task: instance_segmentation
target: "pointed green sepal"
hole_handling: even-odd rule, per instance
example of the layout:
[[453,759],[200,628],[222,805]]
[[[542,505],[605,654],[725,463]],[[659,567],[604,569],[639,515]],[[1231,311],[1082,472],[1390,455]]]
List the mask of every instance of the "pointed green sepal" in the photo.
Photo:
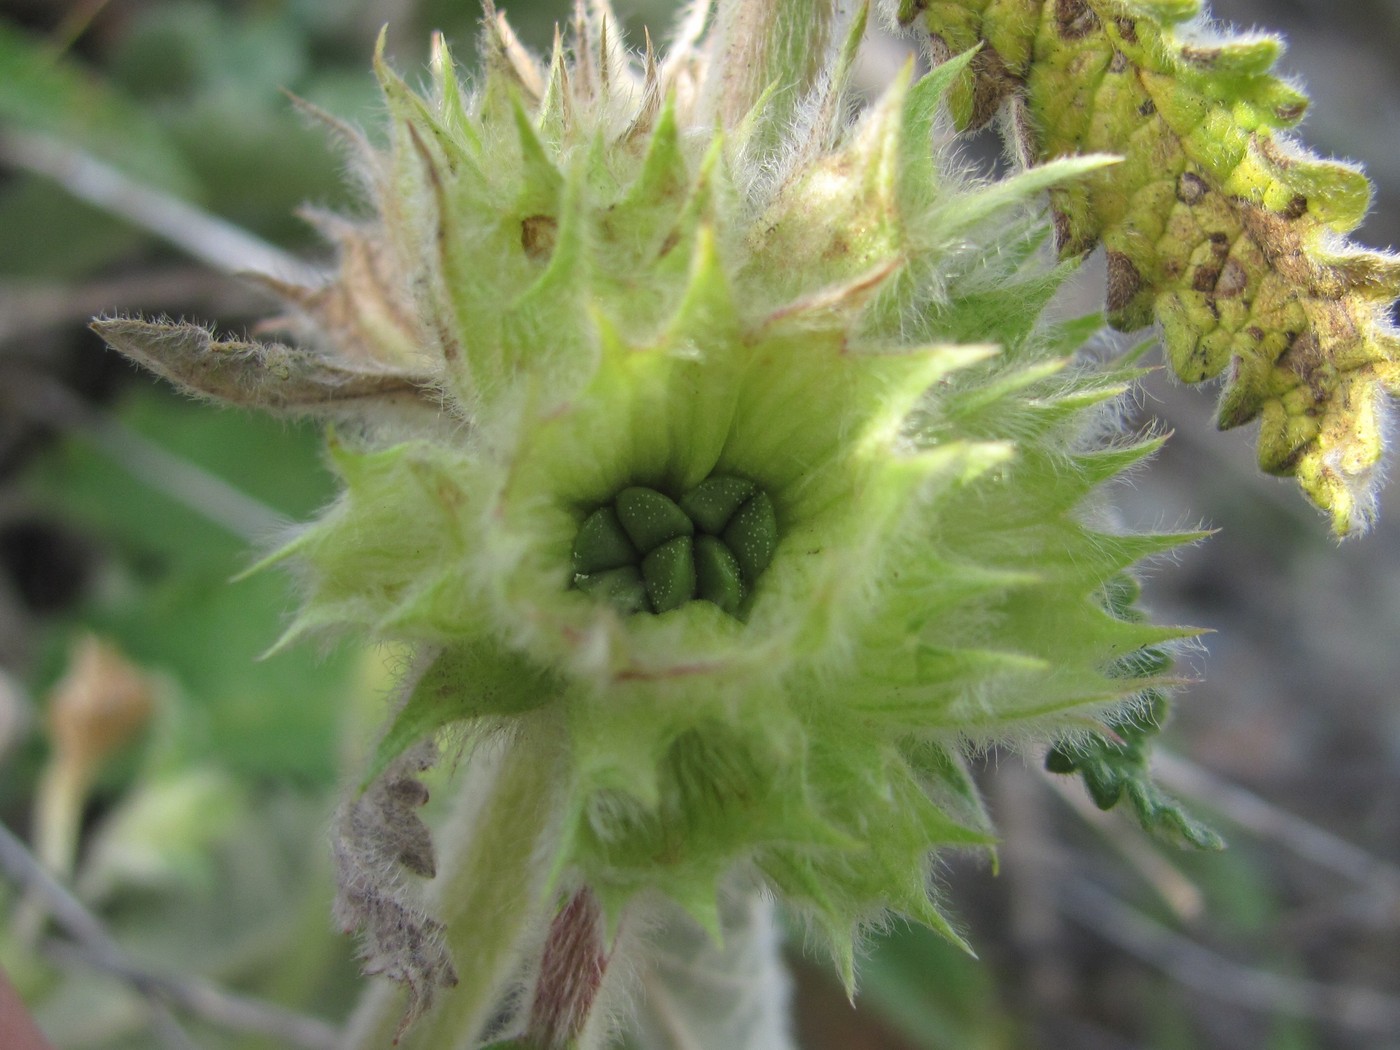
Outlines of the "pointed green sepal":
[[739,562],[726,544],[711,535],[696,536],[694,551],[697,593],[699,598],[713,603],[726,612],[733,614],[737,612],[745,598],[745,591],[742,570]]
[[674,538],[694,534],[694,522],[673,500],[653,489],[634,486],[623,490],[616,498],[617,519],[638,551],[646,553]]
[[406,700],[377,745],[361,779],[359,790],[364,792],[402,752],[449,725],[485,718],[507,718],[544,706],[555,694],[558,686],[528,661],[483,645],[449,648],[433,658],[409,692]]
[[702,531],[714,535],[720,535],[736,512],[754,493],[755,487],[753,482],[745,478],[726,475],[716,475],[708,478],[685,495],[680,502],[680,507]]
[[573,552],[573,566],[576,573],[589,574],[634,564],[640,559],[640,553],[623,527],[613,506],[603,506],[589,516],[580,528]]
[[641,569],[646,589],[653,611],[659,614],[674,610],[691,601],[696,594],[696,571],[693,538],[689,535],[679,535],[655,547],[643,559]]

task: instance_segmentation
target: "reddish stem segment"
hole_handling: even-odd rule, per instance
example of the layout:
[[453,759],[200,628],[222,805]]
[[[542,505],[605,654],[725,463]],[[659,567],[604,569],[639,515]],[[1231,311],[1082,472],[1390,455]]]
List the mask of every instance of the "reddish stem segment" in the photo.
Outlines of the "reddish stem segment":
[[603,940],[601,914],[596,898],[585,886],[573,896],[553,920],[544,947],[539,978],[531,1008],[527,1036],[530,1045],[546,1050],[567,1050],[582,1032],[601,984],[608,959]]

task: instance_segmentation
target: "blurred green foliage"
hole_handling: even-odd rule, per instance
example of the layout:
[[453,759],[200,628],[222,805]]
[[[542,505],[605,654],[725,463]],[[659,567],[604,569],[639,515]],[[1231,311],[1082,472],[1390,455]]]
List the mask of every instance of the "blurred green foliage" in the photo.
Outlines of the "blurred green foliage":
[[[35,507],[101,541],[103,578],[71,616],[82,625],[114,640],[138,665],[165,670],[180,684],[182,721],[175,763],[216,761],[237,776],[285,778],[311,786],[329,787],[337,780],[339,716],[352,664],[344,650],[324,657],[308,646],[258,660],[275,639],[287,600],[288,582],[268,573],[230,582],[251,560],[247,542],[160,492],[143,491],[98,445],[77,438],[49,450],[30,466],[23,491]],[[304,518],[332,496],[331,482],[318,464],[319,437],[314,430],[191,403],[158,389],[132,389],[123,400],[120,420],[132,430],[241,489],[293,521]],[[56,651],[48,662],[55,672],[63,654]]]

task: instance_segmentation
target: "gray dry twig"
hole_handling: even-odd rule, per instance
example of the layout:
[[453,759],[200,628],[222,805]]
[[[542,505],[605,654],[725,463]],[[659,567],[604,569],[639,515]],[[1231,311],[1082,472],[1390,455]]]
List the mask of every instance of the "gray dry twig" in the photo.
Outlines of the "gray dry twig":
[[98,918],[42,867],[20,840],[0,824],[0,865],[25,892],[41,896],[57,924],[72,938],[74,942],[50,941],[44,947],[57,962],[80,962],[119,977],[148,1002],[154,1025],[164,1045],[175,1050],[199,1050],[169,1009],[174,1005],[208,1022],[239,1031],[273,1037],[286,1045],[314,1050],[335,1050],[340,1044],[340,1033],[326,1022],[245,997],[230,994],[205,981],[189,978],[177,978],[153,972],[130,957],[115,941]]
[[40,423],[60,426],[91,441],[96,448],[137,479],[234,535],[255,544],[263,543],[287,526],[283,515],[220,477],[134,432],[112,417],[95,410],[55,380],[31,369],[6,368],[0,390],[0,404],[12,411],[21,412]]
[[1400,868],[1377,857],[1365,850],[1184,758],[1158,749],[1154,755],[1153,774],[1164,787],[1215,811],[1258,837],[1270,839],[1324,869],[1347,878],[1392,901],[1400,901]]
[[51,178],[75,197],[139,226],[213,268],[227,273],[258,272],[297,283],[313,283],[317,277],[302,261],[235,225],[172,195],[139,182],[74,145],[52,137],[8,129],[0,137],[0,162]]
[[76,284],[7,280],[0,283],[0,345],[9,344],[5,353],[19,353],[17,346],[55,328],[88,324],[94,316],[105,315],[139,302],[143,309],[166,313],[205,310],[226,316],[258,314],[274,301],[267,291],[191,264],[178,268],[153,269]]
[[1371,989],[1331,984],[1260,970],[1229,959],[1153,921],[1117,897],[1082,878],[1071,878],[1060,884],[1059,909],[1069,918],[1185,987],[1254,1010],[1331,1022],[1355,1030],[1392,1034],[1400,1029],[1400,998]]

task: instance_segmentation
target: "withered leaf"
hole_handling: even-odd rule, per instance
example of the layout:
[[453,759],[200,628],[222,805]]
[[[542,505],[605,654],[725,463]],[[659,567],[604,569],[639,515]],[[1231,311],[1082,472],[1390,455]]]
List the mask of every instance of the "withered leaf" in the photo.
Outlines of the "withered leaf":
[[334,415],[340,409],[363,399],[424,399],[432,381],[427,376],[407,371],[346,363],[315,352],[277,343],[218,339],[206,328],[186,322],[154,322],[137,319],[113,318],[94,321],[90,327],[117,350],[186,391],[230,404],[300,415]]

